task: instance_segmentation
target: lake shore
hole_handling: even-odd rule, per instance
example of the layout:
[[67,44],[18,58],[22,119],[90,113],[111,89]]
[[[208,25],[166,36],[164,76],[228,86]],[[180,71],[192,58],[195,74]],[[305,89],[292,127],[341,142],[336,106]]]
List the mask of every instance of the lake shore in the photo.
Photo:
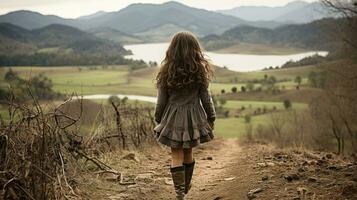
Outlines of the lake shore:
[[[281,66],[289,61],[295,61],[300,60],[303,58],[317,54],[322,56],[326,56],[329,52],[319,51],[309,51],[296,54],[282,55],[275,54],[270,55],[248,54],[226,53],[205,52],[206,57],[215,65],[223,67],[226,67],[231,70],[241,72],[246,72],[260,70],[271,67]],[[146,62],[154,61],[160,63],[164,59],[165,53],[168,47],[169,43],[144,43],[146,44],[127,45],[123,47],[132,52],[132,54],[125,57],[129,59],[143,60]],[[275,51],[278,52],[283,52],[282,48]]]
[[226,54],[236,54],[257,55],[285,55],[300,54],[309,51],[309,50],[297,48],[279,46],[275,45],[256,44],[250,43],[240,43],[229,47],[215,50],[211,51],[215,53]]

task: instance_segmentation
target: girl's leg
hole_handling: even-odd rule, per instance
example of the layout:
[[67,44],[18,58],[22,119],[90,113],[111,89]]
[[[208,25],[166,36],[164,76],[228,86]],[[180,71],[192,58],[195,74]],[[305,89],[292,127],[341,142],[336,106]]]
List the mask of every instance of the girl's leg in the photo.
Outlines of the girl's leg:
[[192,148],[188,148],[190,149],[183,149],[184,158],[183,163],[185,164],[189,164],[193,162],[193,157]]
[[183,149],[181,148],[171,148],[171,154],[172,158],[171,165],[172,168],[182,166],[184,161],[184,156]]
[[183,165],[183,161],[184,157],[183,150],[182,148],[178,149],[179,148],[171,148],[172,161],[171,162],[171,169],[170,169],[176,193],[176,199],[179,200],[184,200],[185,194],[185,168]]
[[195,162],[193,157],[192,148],[188,148],[190,149],[185,149],[183,150],[184,154],[184,159],[183,164],[185,168],[185,193],[187,194],[191,187],[191,182],[194,168]]

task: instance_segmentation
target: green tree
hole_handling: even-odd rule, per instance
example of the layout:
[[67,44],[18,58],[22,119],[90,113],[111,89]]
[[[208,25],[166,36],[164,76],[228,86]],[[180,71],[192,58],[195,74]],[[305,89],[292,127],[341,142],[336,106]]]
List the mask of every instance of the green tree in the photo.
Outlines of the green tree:
[[237,87],[233,86],[235,87],[232,87],[231,91],[234,93],[237,93]]
[[251,116],[249,115],[245,115],[244,118],[245,122],[246,134],[248,140],[251,141],[252,139],[253,125],[252,127],[251,120]]
[[114,95],[110,96],[108,99],[108,103],[112,104],[113,103],[117,105],[119,105],[121,101],[119,97]]
[[270,76],[268,80],[268,83],[273,86],[274,86],[274,85],[277,81],[276,77],[274,76]]
[[294,80],[296,84],[297,82],[298,86],[300,86],[302,82],[302,80],[301,76],[296,76],[295,80]]
[[289,99],[285,99],[283,102],[285,110],[286,109],[290,109],[292,106],[292,104],[290,100]]
[[128,99],[128,97],[126,96],[121,99],[121,103],[125,105],[127,103]]
[[19,80],[19,77],[17,73],[15,72],[10,68],[8,72],[7,70],[7,73],[6,73],[4,78],[6,82],[10,82],[15,80]]
[[219,101],[220,105],[223,106],[226,104],[227,100],[224,98],[220,98]]
[[245,115],[244,117],[245,123],[251,123],[251,116],[249,115]]
[[250,91],[254,91],[254,87],[255,87],[254,83],[248,82],[246,85],[247,90]]
[[316,72],[315,71],[311,71],[308,76],[308,80],[309,82],[312,87],[317,87],[318,83],[317,85],[318,80],[317,82],[317,76],[318,76]]

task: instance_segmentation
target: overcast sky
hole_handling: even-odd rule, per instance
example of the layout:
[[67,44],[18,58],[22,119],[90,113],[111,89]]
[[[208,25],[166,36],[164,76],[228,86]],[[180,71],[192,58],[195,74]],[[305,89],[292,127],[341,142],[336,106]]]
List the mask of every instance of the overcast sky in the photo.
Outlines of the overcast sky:
[[[30,10],[39,12],[43,14],[52,14],[68,18],[73,18],[94,13],[100,10],[107,11],[117,11],[133,3],[153,3],[158,4],[168,1],[166,0],[140,0],[142,1],[134,0],[0,0],[0,14],[4,14],[16,10]],[[227,9],[239,6],[248,5],[282,6],[295,0],[177,0],[177,1],[193,7],[202,8],[209,10],[214,10]],[[304,0],[310,2],[317,0]]]

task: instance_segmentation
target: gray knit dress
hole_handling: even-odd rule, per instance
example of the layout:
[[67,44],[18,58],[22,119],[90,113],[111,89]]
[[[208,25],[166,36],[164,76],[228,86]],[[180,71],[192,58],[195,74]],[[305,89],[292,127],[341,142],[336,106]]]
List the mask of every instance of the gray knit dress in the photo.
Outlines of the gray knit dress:
[[155,119],[158,124],[154,129],[158,141],[163,144],[173,148],[191,148],[203,143],[210,141],[214,138],[213,131],[208,122],[214,122],[216,115],[215,110],[211,96],[207,87],[199,87],[192,89],[168,89],[158,88],[158,97],[155,112]]

